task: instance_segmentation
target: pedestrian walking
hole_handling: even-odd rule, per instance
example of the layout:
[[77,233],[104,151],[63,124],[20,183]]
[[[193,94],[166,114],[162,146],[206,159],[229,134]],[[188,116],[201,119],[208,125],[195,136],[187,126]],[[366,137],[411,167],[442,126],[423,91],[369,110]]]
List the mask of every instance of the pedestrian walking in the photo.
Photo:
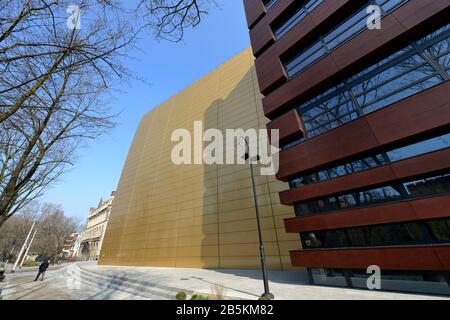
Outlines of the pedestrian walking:
[[41,275],[41,281],[45,280],[44,279],[44,276],[46,271],[49,266],[49,264],[48,260],[46,260],[39,266],[39,270],[37,275],[34,281],[37,281]]

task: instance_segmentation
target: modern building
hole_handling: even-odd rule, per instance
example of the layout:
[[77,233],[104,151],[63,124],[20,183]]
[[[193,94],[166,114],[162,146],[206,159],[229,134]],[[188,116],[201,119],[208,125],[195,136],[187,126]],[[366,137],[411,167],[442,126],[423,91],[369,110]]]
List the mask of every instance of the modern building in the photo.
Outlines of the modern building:
[[373,265],[381,267],[382,289],[450,294],[450,175],[450,24],[450,1],[443,0],[244,0],[259,86],[263,96],[262,102],[265,116],[271,120],[267,127],[280,129],[281,143],[279,180],[289,183],[289,188],[280,193],[281,204],[290,206],[296,217],[285,220],[286,232],[299,235],[304,249],[291,248],[290,256],[293,266],[307,268],[310,282],[316,284],[361,288],[366,288],[367,268]]
[[110,216],[111,210],[115,196],[115,192],[112,192],[110,197],[107,201],[100,200],[98,206],[95,208],[90,208],[88,215],[86,227],[84,231],[79,236],[76,241],[78,248],[77,258],[83,260],[98,260],[103,241]]
[[[173,162],[172,152],[177,143],[172,141],[172,133],[184,128],[193,138],[192,144],[203,144],[196,139],[210,129],[264,129],[268,120],[263,115],[261,100],[254,67],[254,59],[251,50],[247,49],[149,112],[143,117],[132,144],[121,176],[99,260],[99,264],[138,266],[219,268],[260,268],[258,236],[249,164],[210,164],[178,165]],[[301,248],[297,235],[287,234],[284,228],[284,218],[294,217],[291,207],[280,204],[278,192],[287,188],[287,184],[276,180],[274,176],[262,176],[255,166],[256,187],[268,265],[272,269],[290,269],[289,249]],[[202,130],[195,132],[195,121],[202,122]],[[237,141],[227,142],[234,145]]]

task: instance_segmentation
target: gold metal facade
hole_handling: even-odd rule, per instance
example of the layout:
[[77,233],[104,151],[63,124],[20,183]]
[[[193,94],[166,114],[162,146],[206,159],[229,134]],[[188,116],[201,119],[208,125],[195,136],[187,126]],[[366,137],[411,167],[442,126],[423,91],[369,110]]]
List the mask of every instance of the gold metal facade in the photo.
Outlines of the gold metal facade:
[[[174,165],[171,160],[171,151],[176,142],[171,142],[171,133],[178,128],[188,128],[193,134],[194,121],[203,121],[205,130],[209,128],[229,129],[234,128],[264,128],[268,120],[263,115],[260,95],[251,50],[247,49],[195,83],[144,116],[135,136],[122,173],[100,256],[100,264],[114,265],[171,267],[232,268],[260,268],[256,222],[250,174],[248,165]],[[273,176],[259,176],[259,170],[255,170],[258,197],[268,264],[271,269],[287,269],[291,267],[288,250],[299,249],[299,236],[285,233],[283,219],[293,216],[292,207],[280,205],[278,192],[288,188],[286,184],[276,180]]]

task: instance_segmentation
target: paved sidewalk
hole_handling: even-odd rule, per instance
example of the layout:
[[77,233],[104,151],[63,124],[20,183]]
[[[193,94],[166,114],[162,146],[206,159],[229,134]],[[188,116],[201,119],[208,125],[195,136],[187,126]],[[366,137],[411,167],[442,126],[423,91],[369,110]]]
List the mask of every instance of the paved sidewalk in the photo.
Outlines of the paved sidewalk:
[[20,277],[15,277],[11,278],[5,283],[0,285],[0,298],[7,300],[70,300],[73,298],[68,291],[59,288],[52,284],[52,280],[47,279],[43,281],[34,282],[35,275],[23,275]]
[[[34,273],[27,273],[7,275],[7,282],[0,285],[3,290],[3,299],[37,299],[112,300],[135,299],[166,300],[173,299],[178,291],[194,292],[211,294],[213,285],[220,285],[224,287],[226,296],[234,298],[256,300],[263,291],[260,270],[219,270],[160,268],[122,267],[100,266],[93,263],[77,263],[47,273],[45,282],[32,283]],[[398,300],[447,299],[442,297],[359,290],[311,286],[307,285],[304,271],[269,271],[270,287],[276,299],[303,300],[374,300]]]
[[[39,268],[39,265],[35,266],[29,267],[25,267],[25,266],[21,268],[17,267],[14,273],[20,273],[33,272],[37,272]],[[64,267],[68,265],[70,265],[70,263],[64,263],[60,264],[50,265],[47,270],[56,270]],[[8,275],[11,271],[13,264],[8,264],[8,266],[6,268],[6,272]],[[0,268],[2,271],[4,268],[4,266],[1,267],[3,268]]]
[[[219,284],[225,288],[225,295],[238,298],[256,300],[263,291],[261,272],[257,270],[221,270],[158,268],[124,267],[99,266],[94,265],[85,265],[82,269],[100,272],[106,274],[125,275],[130,279],[141,281],[149,281],[170,287],[202,293],[210,294],[212,286]],[[368,299],[387,300],[446,299],[442,297],[382,292],[313,286],[307,285],[305,271],[269,271],[270,285],[271,292],[275,295],[276,299],[285,300],[364,300]]]

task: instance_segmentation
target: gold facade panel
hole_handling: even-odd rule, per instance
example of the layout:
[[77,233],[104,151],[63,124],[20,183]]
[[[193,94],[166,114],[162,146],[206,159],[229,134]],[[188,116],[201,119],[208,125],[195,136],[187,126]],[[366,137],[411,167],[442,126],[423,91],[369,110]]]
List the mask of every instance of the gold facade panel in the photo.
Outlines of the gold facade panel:
[[[248,243],[257,244],[259,240],[258,239],[258,234],[257,229],[253,231],[236,232],[230,233],[219,233],[219,243],[224,245],[227,244],[237,244]],[[262,235],[264,241],[277,241],[277,235],[274,230],[263,230]]]
[[280,251],[284,252],[288,252],[290,250],[301,250],[301,243],[298,238],[297,239],[290,241],[281,241],[277,244],[279,244]]
[[[223,268],[236,269],[234,268],[248,269],[252,269],[256,268],[260,266],[260,260],[259,256],[250,257],[239,256],[235,257],[224,257],[220,259],[220,267]],[[266,257],[267,267],[271,269],[282,269],[281,261],[281,257],[277,255],[275,256],[268,256]]]
[[[253,222],[255,222],[254,219],[249,219],[247,220],[242,220],[241,219],[239,223],[234,222],[236,221],[230,222],[224,222],[220,223],[219,228],[219,232],[222,233],[236,232],[245,231],[250,231],[257,230],[257,225]],[[262,229],[274,229],[274,222],[272,217],[268,217],[266,218],[261,218],[261,225]]]
[[[171,153],[175,143],[170,141],[173,130],[184,128],[194,137],[194,121],[202,121],[204,131],[211,128],[226,129],[237,129],[264,128],[268,121],[264,116],[251,51],[247,49],[145,115],[138,128],[122,172],[100,256],[100,264],[168,267],[223,268],[259,268],[258,238],[252,189],[248,165],[174,165],[171,160]],[[268,266],[273,269],[290,268],[289,251],[298,247],[298,235],[287,235],[283,228],[283,219],[293,216],[292,208],[280,205],[278,192],[287,189],[287,185],[273,178],[259,175],[259,167],[255,166],[257,195],[267,253]],[[234,145],[236,141],[224,141],[224,146]],[[225,151],[222,159],[232,158]],[[204,148],[208,144],[202,142]]]
[[[253,206],[252,208],[248,208],[234,211],[226,212],[220,212],[222,213],[218,216],[219,222],[220,223],[228,222],[235,221],[233,222],[249,219],[255,219],[255,210]],[[270,206],[259,206],[259,211],[260,217],[272,217],[272,207]]]
[[[279,241],[296,241],[298,246],[300,237],[299,234],[287,233],[285,232],[285,228],[283,227],[281,227],[276,229],[278,240]],[[293,250],[292,248],[291,250]]]
[[[253,243],[244,244],[234,244],[220,245],[220,252],[221,256],[226,257],[236,257],[240,256],[245,257],[259,257],[259,248]],[[279,256],[279,250],[276,242],[270,242],[266,241],[265,246],[265,251],[268,256]]]

